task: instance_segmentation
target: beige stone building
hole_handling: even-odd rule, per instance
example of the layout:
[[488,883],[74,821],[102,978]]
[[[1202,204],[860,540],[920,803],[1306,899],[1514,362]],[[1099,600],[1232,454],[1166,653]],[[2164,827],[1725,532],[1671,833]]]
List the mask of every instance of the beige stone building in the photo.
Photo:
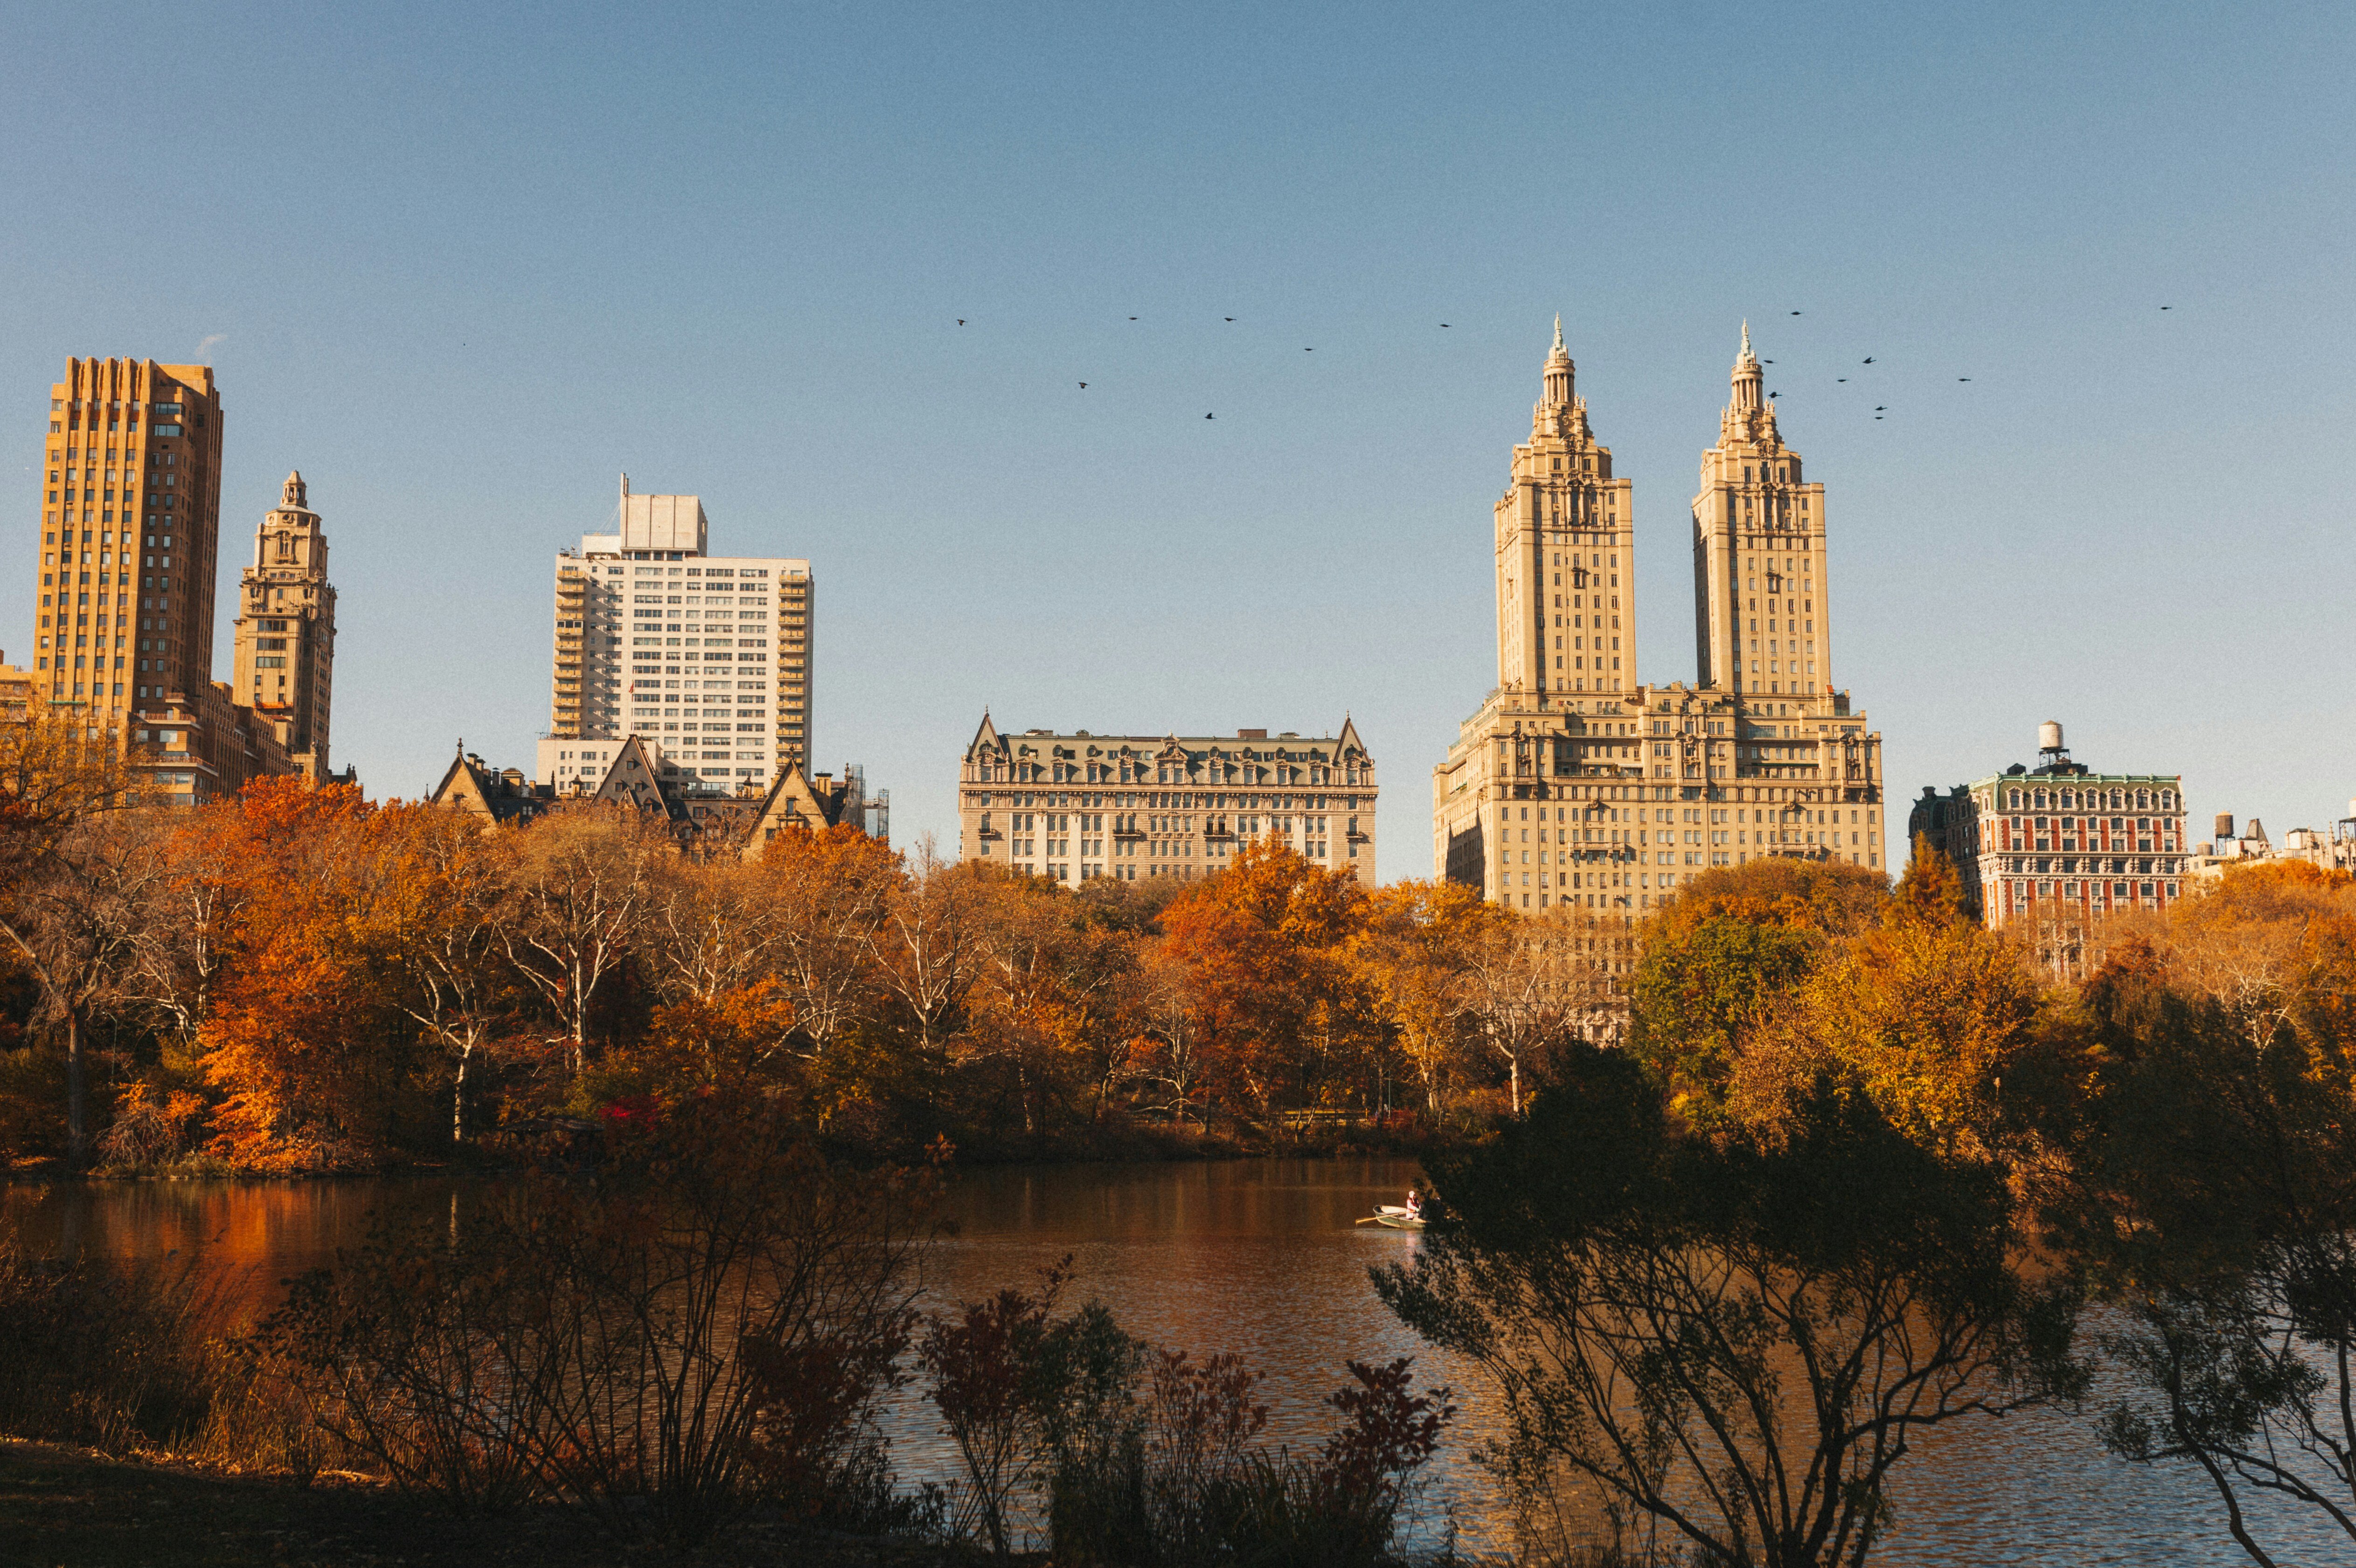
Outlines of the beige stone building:
[[1434,870],[1518,908],[1571,907],[1638,914],[1658,907],[1697,870],[1776,855],[1884,867],[1880,737],[1832,684],[1824,486],[1803,480],[1801,456],[1783,443],[1745,325],[1718,442],[1703,453],[1700,488],[1691,506],[1697,681],[1649,686],[1636,670],[1633,490],[1594,435],[1558,321],[1528,441],[1514,449],[1507,488],[1494,508],[1499,682],[1468,720],[1434,777]]
[[814,582],[806,559],[712,556],[708,551],[709,521],[695,496],[633,495],[624,475],[615,531],[584,536],[578,549],[556,556],[552,725],[538,749],[536,777],[552,785],[605,778],[621,741],[634,734],[653,738],[690,786],[726,795],[746,786],[766,790],[790,764],[809,765],[812,733],[811,663]]
[[210,683],[223,414],[210,367],[95,357],[69,359],[66,379],[49,389],[35,670],[53,703],[83,704],[95,722],[119,729],[137,704],[175,692],[194,695]]
[[958,854],[1068,885],[1097,878],[1201,880],[1230,862],[1238,847],[1257,837],[1272,837],[1327,869],[1351,871],[1367,887],[1376,885],[1376,780],[1374,764],[1348,717],[1337,735],[1315,738],[1254,729],[1217,737],[1102,735],[1085,731],[1000,732],[987,713],[960,762]]
[[337,592],[327,578],[327,549],[319,515],[307,506],[307,488],[298,470],[288,475],[279,506],[266,515],[257,533],[254,560],[241,573],[234,640],[233,693],[273,729],[275,739],[300,770],[315,779],[327,775],[332,701]]
[[70,358],[65,379],[52,384],[41,454],[40,558],[36,610],[35,689],[51,706],[75,709],[134,750],[166,799],[192,803],[230,795],[253,777],[295,771],[273,720],[255,713],[230,686],[211,679],[224,414],[210,367],[134,359]]

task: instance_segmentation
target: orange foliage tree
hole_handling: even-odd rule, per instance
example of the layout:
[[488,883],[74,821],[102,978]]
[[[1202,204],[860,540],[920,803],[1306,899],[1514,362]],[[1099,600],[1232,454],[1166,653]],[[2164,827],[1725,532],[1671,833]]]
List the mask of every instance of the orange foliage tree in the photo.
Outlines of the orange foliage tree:
[[1173,901],[1162,912],[1165,953],[1186,967],[1193,1020],[1211,1078],[1221,1093],[1247,1100],[1266,1115],[1284,1102],[1303,1103],[1315,1099],[1322,1070],[1332,1066],[1348,1043],[1361,1043],[1372,1016],[1351,951],[1368,920],[1368,899],[1353,876],[1325,870],[1269,838],[1245,844],[1227,870]]
[[218,1147],[226,1157],[249,1168],[284,1170],[376,1164],[399,1140],[402,1093],[416,1069],[391,983],[390,952],[414,933],[406,919],[418,910],[384,818],[352,788],[276,778],[256,782],[213,820],[246,891],[230,942],[230,958],[198,1040],[206,1074],[225,1097],[215,1114]]

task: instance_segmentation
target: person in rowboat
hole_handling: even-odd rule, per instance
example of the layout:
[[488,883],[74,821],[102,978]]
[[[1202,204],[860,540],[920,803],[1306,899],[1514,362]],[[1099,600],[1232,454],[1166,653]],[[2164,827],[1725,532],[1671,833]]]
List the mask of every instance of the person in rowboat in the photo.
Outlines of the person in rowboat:
[[1409,1218],[1421,1218],[1421,1199],[1418,1189],[1411,1186],[1407,1195],[1405,1208]]

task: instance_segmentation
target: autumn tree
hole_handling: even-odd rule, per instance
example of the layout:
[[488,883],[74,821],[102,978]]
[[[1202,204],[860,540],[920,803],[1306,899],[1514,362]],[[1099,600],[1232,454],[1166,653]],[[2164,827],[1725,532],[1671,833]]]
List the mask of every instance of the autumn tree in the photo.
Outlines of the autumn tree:
[[65,1117],[69,1157],[79,1161],[88,1154],[92,1136],[89,1107],[89,1035],[93,1023],[109,1015],[136,1015],[133,978],[157,913],[157,888],[166,874],[159,823],[152,813],[108,809],[75,822],[9,882],[0,906],[0,932],[40,989],[41,1017],[59,1032],[66,1071]]
[[1376,1291],[1408,1327],[1478,1367],[1491,1392],[1505,1477],[1533,1509],[1560,1508],[1572,1488],[1601,1501],[1596,1522],[1665,1535],[1697,1561],[1794,1568],[1859,1563],[1888,1528],[1892,1477],[1929,1428],[2076,1392],[2080,1380],[2067,1358],[2075,1306],[2068,1291],[2038,1284],[2019,1266],[2025,1241],[2002,1168],[1925,1148],[1886,1122],[1865,1096],[1826,1084],[1807,1096],[1772,1139],[1739,1126],[1707,1134],[1671,1110],[1667,1088],[1625,1054],[1571,1044],[1525,1118],[1490,1143],[1425,1158],[1446,1217],[1427,1229],[1413,1260],[1376,1271]]
[[1575,1040],[1602,1043],[1618,1033],[1621,1013],[1609,967],[1610,955],[1625,938],[1617,923],[1580,910],[1559,909],[1531,919],[1499,922],[1481,933],[1469,951],[1466,974],[1470,1017],[1483,1047],[1506,1068],[1513,1114],[1522,1115],[1525,1073]]
[[1700,874],[1655,919],[1634,978],[1629,1048],[1672,1092],[1682,1113],[1707,1124],[1724,1115],[1738,1064],[1757,1046],[1822,957],[1876,917],[1888,888],[1881,874],[1837,863],[1771,857]]
[[2054,1232],[2113,1309],[2099,1336],[2112,1369],[2101,1433],[2114,1451],[2135,1462],[2187,1467],[2215,1497],[2227,1531],[2254,1563],[2272,1564],[2282,1548],[2254,1502],[2265,1499],[2356,1548],[2356,891],[2346,875],[2286,865],[2230,869],[2212,890],[2111,935],[2083,998],[2084,1095],[2050,1125],[2069,1157],[2040,1172]]
[[515,857],[515,902],[502,934],[503,947],[520,978],[535,990],[559,1023],[559,1040],[576,1075],[585,1067],[591,1014],[601,987],[619,970],[641,937],[656,895],[656,876],[662,859],[677,851],[661,821],[624,808],[585,804],[550,813],[519,838]]
[[985,899],[978,869],[940,859],[929,839],[920,844],[908,862],[905,878],[891,888],[876,938],[878,989],[892,1001],[915,1049],[928,1057],[941,1051],[963,1026],[966,1003],[985,961],[983,948]]
[[1462,1074],[1478,1026],[1479,962],[1483,948],[1518,923],[1518,918],[1462,882],[1408,880],[1390,884],[1367,896],[1363,923],[1351,949],[1353,964],[1376,998],[1405,1056],[1420,1083],[1427,1109],[1436,1115],[1441,1110],[1443,1087],[1451,1077]]
[[1221,1087],[1270,1112],[1282,1099],[1304,1097],[1336,1040],[1366,1020],[1349,953],[1365,923],[1366,896],[1353,876],[1325,870],[1269,838],[1243,845],[1228,869],[1173,900],[1162,912],[1163,950],[1188,970],[1194,1022],[1210,1074]]
[[848,826],[816,829],[792,824],[764,846],[757,866],[775,902],[775,943],[768,960],[792,1001],[799,1051],[812,1059],[826,1057],[844,1034],[873,1015],[877,999],[874,972],[891,904],[904,879],[900,860],[888,845]]
[[1863,1090],[1890,1121],[1912,1137],[1945,1149],[1990,1153],[2000,1139],[2002,1081],[2031,1044],[2042,991],[2017,944],[1981,926],[1962,909],[1959,880],[1943,853],[1921,844],[1877,923],[1826,951],[1759,1043],[1734,1070],[1732,1096],[1740,1115],[1768,1121],[1827,1072]]
[[373,818],[371,835],[390,862],[383,937],[390,964],[397,975],[396,1004],[443,1052],[450,1067],[450,1139],[461,1143],[466,1137],[469,1075],[478,1058],[515,1017],[521,998],[505,943],[515,912],[509,857],[475,817],[426,806],[394,804]]
[[412,931],[411,872],[373,808],[352,788],[284,777],[252,783],[227,811],[227,846],[246,885],[225,968],[198,1040],[206,1075],[224,1096],[213,1117],[222,1152],[252,1168],[291,1170],[380,1164],[400,1146],[421,1064],[414,1051],[415,1032],[400,1006],[396,954]]
[[668,997],[691,997],[706,1003],[755,985],[768,975],[786,930],[778,880],[735,856],[682,857],[657,859],[651,898],[654,925],[661,939],[647,945],[646,959],[655,987]]
[[92,1007],[116,988],[137,960],[148,887],[156,873],[154,828],[126,823],[149,799],[149,788],[118,742],[73,709],[41,708],[27,718],[0,723],[0,934],[37,983],[45,1020],[57,1031],[65,1063],[67,1147],[70,1158],[84,1158],[91,1142],[86,1029]]
[[1125,1072],[1135,1037],[1137,945],[1106,916],[1101,903],[1079,900],[1044,881],[989,871],[979,876],[986,909],[984,956],[968,1040],[976,1058],[994,1058],[1011,1070],[1024,1133],[1041,1131],[1048,1099],[1076,1092],[1091,1095],[1093,1115],[1102,1115],[1108,1095]]

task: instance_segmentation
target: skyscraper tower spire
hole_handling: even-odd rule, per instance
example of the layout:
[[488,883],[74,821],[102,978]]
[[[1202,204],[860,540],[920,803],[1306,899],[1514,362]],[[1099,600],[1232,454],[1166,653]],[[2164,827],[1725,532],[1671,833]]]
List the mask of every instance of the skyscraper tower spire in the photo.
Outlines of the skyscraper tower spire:
[[1731,432],[1738,421],[1745,434],[1753,433],[1762,410],[1763,368],[1751,349],[1746,319],[1742,325],[1740,347],[1730,374],[1731,393],[1724,430]]
[[1575,368],[1563,339],[1560,317],[1557,315],[1553,340],[1543,371],[1543,398],[1535,414],[1541,428],[1550,421],[1558,423],[1561,416],[1568,412],[1574,401]]

